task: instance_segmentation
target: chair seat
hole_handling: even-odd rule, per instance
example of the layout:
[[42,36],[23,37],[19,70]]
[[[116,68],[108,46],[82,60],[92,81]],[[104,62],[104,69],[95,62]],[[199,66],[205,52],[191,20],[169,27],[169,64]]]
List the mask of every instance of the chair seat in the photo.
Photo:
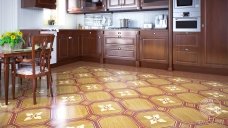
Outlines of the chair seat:
[[[16,71],[16,74],[25,75],[32,75],[33,74],[32,71],[32,66],[24,66],[20,68]],[[41,73],[40,68],[40,66],[36,66],[35,69],[35,73],[36,75]],[[45,68],[45,72],[48,72],[48,70],[49,69]]]

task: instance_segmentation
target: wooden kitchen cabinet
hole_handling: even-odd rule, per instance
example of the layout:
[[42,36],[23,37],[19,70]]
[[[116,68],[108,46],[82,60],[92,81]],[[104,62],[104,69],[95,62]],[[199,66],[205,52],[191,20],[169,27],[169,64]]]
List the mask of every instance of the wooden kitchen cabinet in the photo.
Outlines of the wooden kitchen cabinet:
[[159,63],[163,63],[168,64],[168,30],[141,30],[140,33],[140,62],[146,62]]
[[96,2],[92,2],[92,0],[67,0],[67,12],[70,13],[81,13],[92,12],[96,12],[105,11],[107,9],[106,6],[106,0],[99,0]]
[[228,5],[228,1],[226,0],[215,1],[211,0],[202,0],[202,29],[203,49],[203,66],[210,67],[228,69],[228,25],[227,27],[228,20],[227,11]]
[[169,0],[139,0],[141,1],[140,5],[141,3],[141,8],[144,9],[154,9],[163,8],[167,8],[168,9]]
[[173,35],[173,63],[179,65],[197,66],[200,66],[201,55],[200,38],[200,33],[198,32],[190,32],[192,33],[186,32],[174,32]]
[[55,9],[56,7],[56,0],[21,0],[21,7],[24,8],[34,8],[34,7],[38,8],[42,8]]
[[119,10],[127,10],[136,9],[140,9],[139,6],[139,0],[107,0],[107,6],[108,10],[114,10],[112,11]]
[[107,59],[127,60],[137,61],[136,60],[136,53],[137,37],[138,31],[129,30],[123,31],[115,30],[111,30],[109,31],[105,31],[104,34],[104,58]]
[[102,41],[103,31],[91,30],[82,30],[81,33],[81,55],[83,59],[87,60],[96,61],[100,61],[101,57],[101,47]]
[[67,7],[67,12],[70,13],[81,13],[83,10],[82,4],[82,0],[68,0],[66,1]]
[[80,56],[79,51],[80,36],[78,32],[79,31],[66,30],[62,30],[58,32],[57,39],[57,57],[58,63],[72,59],[73,59]]

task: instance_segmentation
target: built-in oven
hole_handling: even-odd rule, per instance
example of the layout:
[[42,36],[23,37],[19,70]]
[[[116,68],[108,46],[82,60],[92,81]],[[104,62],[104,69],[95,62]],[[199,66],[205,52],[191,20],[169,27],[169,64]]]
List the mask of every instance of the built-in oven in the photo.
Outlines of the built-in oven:
[[188,18],[182,17],[174,17],[173,20],[173,31],[176,32],[199,32],[201,31],[201,27],[200,23],[201,25],[200,17],[186,17]]

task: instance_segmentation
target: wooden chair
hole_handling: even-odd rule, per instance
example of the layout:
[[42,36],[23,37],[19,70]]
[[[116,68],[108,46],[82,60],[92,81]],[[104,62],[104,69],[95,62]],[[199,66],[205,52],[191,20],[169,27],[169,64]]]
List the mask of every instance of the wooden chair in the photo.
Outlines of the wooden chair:
[[[31,36],[32,50],[31,55],[31,59],[26,59],[21,60],[21,62],[26,63],[30,63],[31,65],[19,67],[17,70],[15,65],[14,63],[12,74],[12,88],[13,98],[15,98],[15,77],[24,78],[32,79],[33,93],[33,104],[36,104],[36,97],[37,79],[38,77],[47,76],[47,85],[50,90],[51,97],[53,97],[53,94],[51,84],[52,86],[51,77],[51,73],[50,64],[51,52],[53,43],[55,36],[51,34],[41,34],[37,35],[33,35]],[[37,57],[39,61],[39,66],[37,63]],[[37,50],[37,46],[39,47]]]

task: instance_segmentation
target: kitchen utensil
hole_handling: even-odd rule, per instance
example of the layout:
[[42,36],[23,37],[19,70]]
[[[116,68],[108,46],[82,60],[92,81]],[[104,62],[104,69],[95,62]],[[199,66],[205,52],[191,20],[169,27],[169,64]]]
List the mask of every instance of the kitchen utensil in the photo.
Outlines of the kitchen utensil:
[[128,28],[129,26],[130,19],[120,19],[120,27],[123,28]]

